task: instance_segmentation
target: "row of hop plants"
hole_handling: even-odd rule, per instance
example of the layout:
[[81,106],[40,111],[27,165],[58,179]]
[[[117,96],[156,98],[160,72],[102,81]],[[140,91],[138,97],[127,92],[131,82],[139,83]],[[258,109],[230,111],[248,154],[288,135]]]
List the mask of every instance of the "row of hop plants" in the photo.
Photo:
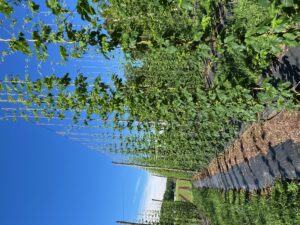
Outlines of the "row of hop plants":
[[[89,140],[104,142],[109,138],[114,144],[109,144],[109,151],[127,154],[136,155],[142,152],[145,147],[145,142],[149,141],[150,133],[145,133],[143,127],[148,127],[148,129],[153,126],[153,122],[139,122],[126,118],[125,112],[118,111],[118,114],[113,114],[116,110],[112,107],[118,107],[115,103],[121,101],[116,97],[114,88],[110,88],[98,79],[95,79],[94,83],[88,83],[82,75],[77,76],[73,83],[68,74],[66,74],[60,78],[53,75],[33,81],[28,78],[21,80],[16,77],[7,77],[0,83],[1,101],[4,106],[1,111],[13,111],[8,115],[3,117],[3,119],[11,119],[24,118],[25,120],[34,119],[40,125],[61,127],[62,126],[67,127],[71,124],[42,123],[43,119],[54,120],[62,120],[73,121],[72,128],[100,128],[101,130],[110,129],[114,132],[108,136],[100,138],[92,137],[86,138]],[[119,81],[116,77],[112,78],[116,82],[116,86]],[[122,131],[126,131],[131,132],[130,136]],[[81,137],[73,140],[84,141]],[[7,103],[14,104],[14,107],[8,106]],[[144,135],[139,134],[143,131]]]
[[[82,118],[86,125],[97,117],[106,122],[113,113],[116,129],[122,130],[119,121],[127,120],[126,129],[137,130],[141,135],[126,138],[125,142],[132,142],[130,149],[124,153],[136,155],[135,162],[169,168],[182,168],[196,170],[204,168],[217,153],[223,150],[239,131],[234,121],[249,123],[260,119],[260,115],[268,108],[275,110],[297,109],[295,97],[290,90],[291,85],[282,82],[274,86],[270,80],[261,78],[262,71],[280,51],[280,44],[296,46],[299,39],[297,23],[299,3],[286,5],[277,1],[261,4],[252,4],[247,0],[240,1],[233,4],[226,1],[206,1],[200,2],[185,1],[181,4],[175,1],[148,3],[139,0],[138,4],[125,3],[126,8],[117,1],[110,1],[99,13],[104,16],[108,34],[103,31],[96,11],[92,9],[95,3],[89,5],[84,1],[78,1],[78,5],[84,2],[84,6],[78,6],[77,11],[93,29],[75,29],[64,19],[70,10],[64,9],[58,3],[48,6],[62,24],[56,31],[40,25],[41,30],[33,30],[33,48],[37,50],[52,43],[58,43],[61,56],[65,60],[72,56],[71,50],[79,50],[83,53],[87,51],[87,46],[100,49],[104,54],[116,46],[121,46],[127,54],[128,62],[125,72],[126,81],[113,76],[114,87],[110,87],[98,78],[91,85],[82,73],[72,81],[68,75],[60,77],[53,75],[34,81],[26,78],[24,82],[13,76],[1,82],[1,87],[8,95],[8,101],[18,101],[33,111],[50,118],[58,117],[65,120],[65,112],[71,113],[75,124]],[[9,47],[14,51],[19,51],[30,56],[32,47],[24,35],[20,35],[17,39],[9,40]],[[211,86],[207,87],[205,70],[211,63],[216,63]],[[147,7],[147,15],[159,15],[160,21],[152,20],[148,28],[142,9]],[[226,23],[221,21],[223,15],[215,10],[221,5],[233,15],[226,18]],[[165,27],[169,26],[172,32],[166,32],[160,28],[162,21]],[[62,45],[59,40],[66,40],[72,49]],[[134,15],[145,19],[130,20],[125,20]],[[216,31],[214,27],[221,23],[223,27],[221,31]],[[140,40],[141,35],[147,36],[148,40]],[[246,14],[246,4],[251,5]],[[138,126],[132,126],[133,122],[138,122]],[[17,93],[19,100],[13,98]],[[142,33],[135,34],[133,29]],[[174,32],[181,34],[173,37]],[[19,95],[26,93],[26,97]]]
[[189,202],[171,201],[163,201],[162,203],[161,210],[148,210],[142,213],[140,216],[141,217],[136,224],[139,225],[144,225],[148,224],[155,225],[169,225],[173,224],[186,225],[199,225],[201,219],[201,215],[199,213],[198,209],[193,204]]
[[[93,92],[93,87],[88,84],[83,76],[76,81],[64,87],[63,103],[67,101],[69,105],[56,103],[59,89],[52,89],[54,96],[48,96],[50,91],[34,90],[35,94],[45,95],[39,106],[36,100],[29,100],[30,106],[44,107],[47,112],[52,108],[56,113],[60,106],[66,111],[74,112],[74,122],[77,123],[81,113],[85,116],[86,122],[93,120],[95,115],[107,121],[108,114],[115,112],[119,117],[115,121],[126,120],[122,116],[128,113],[127,120],[140,122],[142,134],[126,137],[125,143],[133,143],[124,153],[137,156],[134,161],[146,165],[155,165],[168,168],[200,169],[205,167],[216,154],[224,149],[237,133],[239,128],[234,122],[250,123],[260,119],[263,112],[268,108],[275,110],[297,109],[295,97],[290,90],[291,85],[283,83],[273,87],[271,80],[260,80],[261,71],[267,67],[274,56],[281,52],[280,45],[296,46],[300,36],[296,28],[297,4],[263,1],[262,5],[254,4],[249,1],[240,1],[230,8],[233,17],[228,18],[222,32],[218,34],[214,29],[220,19],[215,10],[217,3],[223,3],[226,7],[227,1],[182,1],[181,5],[174,1],[163,1],[167,6],[155,2],[150,4],[144,1],[126,3],[131,7],[125,7],[117,1],[111,1],[111,5],[103,11],[108,18],[113,15],[113,27],[108,19],[105,26],[112,28],[111,40],[121,45],[134,62],[127,65],[126,72],[127,83],[116,78],[115,87],[111,89],[106,87],[100,92]],[[162,212],[152,212],[141,222],[145,224],[199,224],[199,215],[197,209],[188,203],[164,202]],[[207,88],[203,72],[207,66],[207,58],[217,65],[211,87]],[[93,95],[107,96],[104,102],[91,101]],[[63,58],[67,59],[70,50],[63,46],[60,50]],[[151,14],[156,15],[159,20],[153,20],[147,28]],[[146,16],[139,13],[146,4],[148,12]],[[211,42],[214,42],[217,53],[211,53]],[[131,10],[135,14],[127,14],[121,9]],[[172,32],[165,32],[165,26],[171,27]],[[133,31],[142,29],[143,33],[137,34]],[[135,59],[141,60],[141,64],[135,63]],[[167,174],[163,169],[157,172]],[[125,20],[134,16],[134,20]],[[103,114],[98,113],[100,107]],[[183,24],[188,24],[183,30]],[[119,18],[115,18],[115,12]],[[130,129],[136,129],[130,125]]]
[[[155,86],[157,90],[138,90],[138,96],[149,96],[152,102],[138,98],[131,104],[143,105],[137,109],[136,115],[168,121],[163,133],[157,136],[156,148],[158,148],[160,159],[155,158],[155,155],[142,159],[143,163],[156,164],[163,166],[199,169],[205,167],[218,152],[223,150],[238,133],[239,127],[235,124],[248,123],[263,119],[263,113],[268,109],[277,111],[284,110],[297,110],[298,106],[296,95],[290,91],[292,88],[291,84],[281,82],[275,87],[271,79],[265,79],[261,76],[262,72],[281,51],[280,45],[297,46],[299,38],[299,29],[297,25],[299,21],[298,4],[283,4],[279,1],[266,2],[258,4],[248,1],[240,1],[230,5],[232,15],[225,24],[222,32],[216,34],[215,46],[218,56],[207,53],[212,39],[201,40],[199,47],[192,50],[189,45],[179,45],[175,42],[157,47],[149,48],[146,55],[140,57],[145,63],[141,66],[129,65],[127,80],[141,86],[149,83]],[[203,72],[207,58],[211,58],[212,62],[216,62],[218,66],[214,71],[213,84],[211,88],[207,89],[203,81],[204,76]],[[211,30],[216,24],[216,20],[211,15],[215,15],[215,5],[210,1],[205,1],[208,14],[201,19],[210,17],[208,32],[216,32]],[[119,8],[118,14],[126,18],[126,12],[121,13],[123,9]],[[128,24],[129,27],[133,29],[136,25]],[[167,87],[174,88],[172,93]],[[262,26],[265,30],[257,29]],[[137,48],[131,51],[139,51]]]

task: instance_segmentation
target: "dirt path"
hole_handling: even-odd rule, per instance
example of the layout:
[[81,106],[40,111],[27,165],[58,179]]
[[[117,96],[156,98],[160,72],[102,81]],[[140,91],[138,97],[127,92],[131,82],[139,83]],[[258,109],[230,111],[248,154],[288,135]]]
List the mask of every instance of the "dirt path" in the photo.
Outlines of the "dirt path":
[[281,112],[269,120],[262,123],[255,123],[249,128],[222,154],[214,160],[211,163],[206,170],[199,173],[193,178],[195,187],[215,187],[225,189],[239,189],[241,188],[251,190],[265,187],[272,184],[277,178],[287,178],[289,179],[300,178],[300,112]]

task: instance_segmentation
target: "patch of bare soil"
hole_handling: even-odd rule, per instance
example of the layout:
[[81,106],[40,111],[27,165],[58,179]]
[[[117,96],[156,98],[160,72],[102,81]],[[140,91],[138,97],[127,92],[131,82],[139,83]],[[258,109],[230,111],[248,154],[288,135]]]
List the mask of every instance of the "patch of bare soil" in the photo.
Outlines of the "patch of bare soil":
[[279,113],[272,118],[266,121],[252,124],[238,139],[233,142],[233,144],[215,159],[213,160],[205,171],[202,171],[193,177],[193,180],[201,179],[207,176],[211,176],[216,174],[220,172],[224,172],[228,171],[231,167],[237,164],[244,162],[248,162],[250,158],[254,157],[260,154],[266,155],[270,148],[282,143],[288,140],[294,141],[295,143],[300,142],[300,112],[298,111],[296,112],[283,112]]

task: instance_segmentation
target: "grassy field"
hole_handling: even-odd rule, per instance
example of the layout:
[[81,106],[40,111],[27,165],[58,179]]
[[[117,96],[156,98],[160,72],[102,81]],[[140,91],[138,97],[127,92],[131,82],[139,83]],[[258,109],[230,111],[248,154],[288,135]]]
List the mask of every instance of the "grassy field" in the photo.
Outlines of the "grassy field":
[[210,220],[213,225],[239,225],[243,224],[248,225],[300,225],[300,181],[295,181],[293,182],[279,182],[273,187],[265,193],[248,193],[240,191],[241,192],[234,191],[224,192],[214,189],[193,189],[194,203],[203,214]]
[[192,184],[190,181],[183,180],[177,179],[176,182],[176,188],[175,192],[176,200],[179,201],[184,201],[193,202]]

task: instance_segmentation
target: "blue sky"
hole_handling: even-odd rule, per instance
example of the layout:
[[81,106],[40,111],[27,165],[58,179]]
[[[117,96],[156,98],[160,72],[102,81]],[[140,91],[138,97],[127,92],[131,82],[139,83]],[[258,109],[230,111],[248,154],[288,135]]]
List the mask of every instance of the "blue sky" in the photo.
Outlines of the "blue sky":
[[139,204],[147,178],[145,172],[132,168],[115,166],[111,165],[111,159],[95,151],[91,151],[80,145],[56,134],[33,124],[20,121],[16,123],[9,121],[1,121],[0,126],[1,137],[0,168],[0,177],[1,181],[0,190],[0,225],[7,225],[60,225],[71,224],[75,225],[94,224],[101,224],[106,225],[115,224],[115,220],[122,219],[133,220],[137,215]]
[[[144,207],[146,192],[149,188],[151,180],[146,172],[134,168],[115,166],[111,164],[112,159],[116,159],[115,156],[109,156],[90,150],[84,146],[65,137],[57,135],[54,128],[38,126],[32,122],[26,122],[20,119],[15,123],[10,120],[0,120],[0,181],[0,225],[64,225],[68,224],[77,225],[106,225],[115,224],[115,220],[134,220],[138,215],[139,209]],[[45,63],[39,63],[33,58],[29,58],[17,53],[6,58],[4,62],[0,64],[0,81],[9,73],[19,74],[22,79],[27,71],[33,79],[54,73],[62,75],[66,72],[74,73],[79,70],[92,78],[98,73],[105,74],[112,72],[123,73],[120,69],[120,59],[123,55],[119,52],[115,54],[119,57],[107,62],[101,55],[94,57],[92,53],[82,60],[72,60],[61,66],[57,50],[49,48],[50,60]],[[0,29],[0,37],[9,39],[10,33],[17,32],[7,26],[7,30]],[[0,52],[7,48],[5,44],[0,43]],[[10,113],[0,110],[2,116]],[[9,105],[0,103],[2,108]],[[101,129],[92,132],[102,133]]]

